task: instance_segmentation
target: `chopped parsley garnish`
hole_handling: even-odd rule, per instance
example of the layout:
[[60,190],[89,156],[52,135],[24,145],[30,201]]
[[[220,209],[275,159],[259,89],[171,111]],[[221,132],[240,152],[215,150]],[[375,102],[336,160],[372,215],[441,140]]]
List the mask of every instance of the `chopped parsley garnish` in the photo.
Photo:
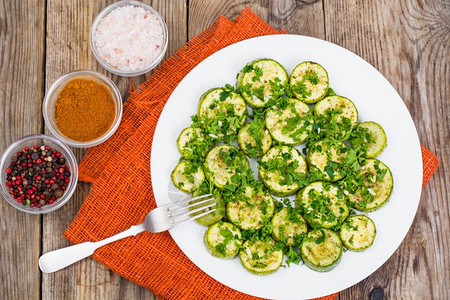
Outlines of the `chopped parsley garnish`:
[[300,261],[300,253],[294,250],[292,246],[289,246],[286,252],[285,253],[287,257],[287,258],[286,262],[289,267],[291,263],[296,264],[298,265]]
[[[230,144],[236,140],[238,131],[244,124],[248,114],[238,115],[234,99],[240,95],[247,101],[261,107],[251,107],[245,141],[241,145],[248,157],[259,157],[263,155],[263,141],[266,132],[265,123],[266,113],[278,111],[277,121],[283,125],[278,127],[283,135],[288,135],[295,143],[307,140],[302,154],[319,152],[325,162],[318,167],[309,163],[309,174],[300,172],[300,162],[293,159],[293,153],[289,151],[281,152],[266,161],[258,161],[259,168],[270,174],[270,180],[281,186],[291,186],[295,184],[302,188],[317,180],[333,180],[335,183],[323,182],[320,189],[311,189],[302,196],[308,200],[297,198],[297,207],[292,206],[289,199],[274,201],[276,212],[286,208],[288,213],[281,224],[272,224],[273,204],[263,197],[268,195],[267,188],[255,177],[242,152],[235,148],[218,152],[220,167],[230,172],[225,185],[218,188],[213,184],[213,172],[205,167],[206,178],[194,194],[199,195],[210,193],[220,196],[221,202],[218,206],[222,217],[227,204],[238,204],[239,214],[236,223],[245,220],[247,213],[259,225],[259,229],[241,230],[241,238],[227,227],[220,227],[221,242],[215,245],[215,251],[226,257],[228,244],[235,243],[238,249],[250,255],[252,268],[263,269],[270,265],[272,252],[283,250],[287,266],[300,263],[299,247],[307,241],[312,244],[304,246],[311,251],[312,245],[324,243],[327,238],[325,227],[336,232],[343,227],[356,233],[358,226],[343,219],[356,213],[347,207],[347,203],[359,210],[373,204],[380,190],[380,182],[384,181],[388,170],[377,161],[371,167],[367,167],[369,160],[365,158],[368,148],[376,139],[367,128],[353,126],[344,106],[329,108],[320,114],[312,108],[306,113],[296,109],[292,96],[307,99],[321,82],[319,74],[311,69],[305,71],[294,85],[277,77],[269,79],[263,68],[248,63],[239,75],[245,76],[247,83],[242,85],[238,84],[236,89],[230,84],[225,85],[203,109],[208,112],[199,111],[199,115],[192,116],[192,133],[183,142],[185,166],[183,174],[186,178],[185,183],[193,182],[196,173],[204,164],[206,155],[214,145],[221,143]],[[299,234],[301,227],[316,230],[317,234],[309,237],[303,232]],[[273,140],[272,148],[285,147],[282,142]],[[326,96],[337,95],[332,88],[328,88]],[[255,250],[255,242],[264,242]],[[251,242],[246,246],[242,246],[241,241]],[[353,245],[353,235],[348,242]],[[219,222],[226,220],[224,216]],[[348,146],[342,143],[343,139]]]
[[350,119],[343,116],[343,112],[342,109],[335,109],[327,108],[323,114],[315,114],[313,132],[309,137],[310,140],[319,140],[325,137],[332,137],[341,140],[348,140],[353,129],[353,126]]
[[306,71],[301,80],[296,82],[292,87],[291,85],[292,91],[292,92],[303,98],[307,98],[308,97],[312,94],[311,90],[307,87],[306,82],[308,81],[313,85],[317,85],[320,81],[320,80],[317,73],[313,70],[310,69]]
[[288,82],[283,82],[280,78],[276,77],[272,79],[268,79],[264,74],[264,71],[260,67],[253,64],[254,65],[247,65],[243,68],[242,72],[249,75],[244,75],[246,79],[246,83],[238,86],[238,92],[242,94],[247,100],[252,102],[256,100],[256,99],[265,104],[271,100],[275,100],[285,94],[285,89]]
[[[220,94],[220,101],[222,102],[224,101],[232,95],[232,93],[231,95],[232,91],[228,91],[224,89]],[[212,109],[215,107],[211,108],[210,106],[210,109]]]
[[353,241],[354,238],[354,235],[352,235],[349,241],[349,242],[353,247],[354,243],[354,239]]
[[352,147],[356,152],[357,150],[359,156],[366,156],[367,151],[367,147],[372,144],[375,143],[375,140],[368,129],[368,128],[357,126],[355,130],[350,134],[349,139],[352,145]]
[[261,81],[260,80],[263,75],[263,70],[257,66],[255,66],[253,67],[254,75],[252,78],[252,81],[255,82]]
[[308,184],[308,182],[306,179],[306,174],[300,171],[299,170],[299,164],[298,160],[293,159],[291,151],[297,151],[295,150],[290,150],[293,148],[289,148],[289,152],[281,152],[283,148],[279,148],[279,153],[274,157],[268,160],[267,162],[259,161],[258,162],[259,167],[270,173],[275,173],[276,175],[272,177],[277,179],[277,182],[281,185],[291,185],[295,183],[302,187]]
[[253,70],[253,66],[252,64],[248,64],[243,68],[243,72],[245,73],[249,73]]
[[335,91],[331,88],[328,88],[328,89],[327,93],[325,97],[331,96],[335,96],[336,95]]
[[249,157],[258,157],[263,155],[263,140],[265,136],[265,127],[264,123],[261,118],[257,117],[250,123],[247,129],[249,136],[249,141],[245,143],[245,150]]
[[236,115],[236,104],[228,99],[233,98],[235,93],[232,86],[228,85],[220,91],[219,100],[214,100],[208,107],[209,111],[204,112],[200,112],[200,116],[198,115],[191,117],[193,121],[193,126],[201,128],[209,136],[215,139],[218,139],[225,142],[230,142],[236,138],[238,129],[243,125],[246,117],[246,109],[242,115]]
[[309,81],[314,85],[317,85],[319,82],[320,81],[317,73],[313,70],[307,70],[304,76],[305,79]]
[[[308,203],[303,203],[303,207],[304,217],[315,227],[320,226],[320,224],[329,223],[333,223],[338,219],[333,210],[334,204],[327,193],[321,192],[313,188],[308,191]],[[323,182],[323,188],[330,187],[330,184]]]
[[194,129],[187,131],[190,136],[186,136],[190,139],[183,145],[183,154],[187,160],[195,161],[199,162],[203,162],[206,155],[215,142],[214,138],[206,134],[202,133],[200,128],[200,133],[198,132],[199,128],[192,128]]
[[299,95],[303,98],[307,98],[307,97],[311,96],[311,92],[307,87],[303,80],[297,82],[291,87],[293,92],[298,95]]
[[325,230],[320,229],[320,231],[321,235],[316,238],[315,241],[316,244],[320,244],[324,242],[326,237],[326,235],[324,231]]

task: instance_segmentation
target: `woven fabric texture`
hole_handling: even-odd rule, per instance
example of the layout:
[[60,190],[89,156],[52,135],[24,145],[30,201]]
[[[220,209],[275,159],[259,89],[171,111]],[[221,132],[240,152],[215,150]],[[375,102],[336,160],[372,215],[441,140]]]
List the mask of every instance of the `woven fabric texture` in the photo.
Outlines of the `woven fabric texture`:
[[[75,244],[87,241],[96,241],[109,237],[143,221],[147,213],[156,206],[151,185],[150,163],[151,143],[159,116],[167,100],[179,82],[198,64],[207,57],[222,48],[239,41],[257,36],[284,33],[275,30],[246,8],[233,22],[222,16],[210,27],[190,41],[161,65],[155,73],[132,93],[125,104],[121,125],[115,134],[106,142],[89,150],[79,166],[80,180],[93,183],[92,188],[75,219],[63,236]],[[137,236],[121,240],[98,249],[92,257],[122,276],[150,289],[159,299],[258,299],[234,290],[212,279],[192,263],[178,247],[168,233],[153,234],[146,232]],[[424,186],[437,167],[437,159],[431,151],[422,146],[422,152],[424,163]],[[335,299],[337,293],[320,299]]]
[[426,187],[425,186],[429,181],[434,173],[437,169],[439,164],[439,161],[437,157],[428,149],[421,145],[421,149],[423,162],[423,181],[422,188]]

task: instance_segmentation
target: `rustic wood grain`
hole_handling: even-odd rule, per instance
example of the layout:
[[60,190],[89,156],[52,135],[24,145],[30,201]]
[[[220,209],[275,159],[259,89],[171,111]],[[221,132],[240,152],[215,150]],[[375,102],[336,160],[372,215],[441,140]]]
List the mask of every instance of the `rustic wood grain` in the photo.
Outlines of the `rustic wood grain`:
[[324,38],[324,34],[322,2],[320,0],[300,1],[289,0],[263,1],[251,1],[239,0],[235,1],[207,0],[189,0],[189,38],[195,36],[209,26],[221,15],[223,15],[232,20],[247,6],[256,14],[270,25],[279,30],[284,28],[290,33],[306,35],[320,38]]
[[[129,79],[112,74],[103,69],[96,61],[89,47],[89,32],[91,24],[98,13],[105,7],[115,1],[57,1],[49,0],[47,7],[46,72],[45,77],[47,89],[59,77],[71,71],[82,69],[96,70],[107,75],[116,83],[120,90],[124,99],[128,96]],[[42,274],[42,298],[47,299],[51,298],[60,299],[74,298],[83,299],[95,298],[100,299],[154,299],[154,295],[148,290],[124,279],[97,262],[90,258],[58,272],[51,274]],[[43,253],[70,245],[68,241],[62,238],[63,233],[74,218],[83,201],[83,195],[78,189],[69,202],[55,213],[44,216],[43,223]],[[174,53],[186,40],[186,4],[182,1],[172,2],[161,1],[141,1],[150,5],[162,14],[167,21],[170,39],[166,57]],[[151,74],[147,74],[132,79],[136,86],[144,81]],[[86,151],[82,149],[73,149],[79,162]],[[86,194],[88,190],[88,184],[82,184]]]
[[449,129],[448,125],[450,89],[449,85],[450,71],[448,67],[450,63],[450,4],[444,1],[387,1],[325,1],[325,28],[327,40],[338,44],[356,53],[374,65],[391,83],[397,90],[407,106],[417,127],[421,142],[435,152],[441,161],[441,165],[430,184],[424,189],[416,218],[407,236],[397,251],[379,270],[360,283],[340,293],[340,299],[367,299],[376,287],[382,288],[387,299],[448,299],[450,295],[449,289],[450,277],[450,260],[448,252],[450,247],[448,194],[449,170]]
[[[8,145],[21,136],[40,133],[42,125],[41,106],[41,101],[43,94],[43,71],[42,67],[44,58],[44,17],[45,7],[43,3],[32,3],[35,1],[0,1],[0,146],[1,153]],[[12,299],[39,299],[40,283],[40,273],[37,267],[37,262],[40,252],[40,216],[27,214],[19,211],[10,205],[0,197],[1,201],[0,206],[0,290],[1,298]],[[27,10],[29,6],[33,6],[33,11]]]

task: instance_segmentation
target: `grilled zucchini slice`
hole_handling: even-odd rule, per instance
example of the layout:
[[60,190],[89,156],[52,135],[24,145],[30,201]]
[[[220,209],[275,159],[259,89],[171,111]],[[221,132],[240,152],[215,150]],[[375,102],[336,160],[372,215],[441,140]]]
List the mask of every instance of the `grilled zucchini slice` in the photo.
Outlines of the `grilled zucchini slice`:
[[200,98],[198,110],[198,116],[203,120],[205,129],[211,136],[224,140],[232,140],[236,135],[239,128],[244,125],[247,114],[247,108],[244,99],[237,93],[232,90],[225,88],[213,88],[204,93]]
[[298,212],[291,208],[285,207],[273,215],[272,222],[273,227],[272,236],[274,240],[283,242],[285,245],[290,246],[298,245],[300,240],[306,235],[307,231],[307,225],[305,220]]
[[314,107],[314,111],[317,117],[316,120],[316,126],[321,135],[325,137],[330,136],[340,140],[344,140],[348,138],[353,129],[357,125],[358,119],[358,111],[352,101],[344,97],[335,95],[326,97],[318,102]]
[[244,154],[235,147],[230,145],[219,145],[210,150],[205,159],[204,168],[206,176],[210,182],[212,182],[217,188],[222,189],[228,184],[238,186],[241,184],[241,179],[249,169],[249,163]]
[[300,252],[302,259],[306,266],[307,266],[313,270],[320,272],[328,272],[335,268],[339,263],[342,256],[343,246],[338,234],[329,229],[315,229],[307,234],[307,237],[304,239],[300,248]]
[[203,170],[200,165],[190,161],[182,160],[184,161],[179,162],[172,172],[171,177],[173,183],[177,188],[186,193],[190,193],[198,189],[201,184],[205,179],[205,175]]
[[296,199],[296,207],[301,209],[306,220],[314,228],[320,227],[329,228],[342,224],[349,214],[349,210],[345,198],[344,192],[337,187],[327,182],[318,181],[310,184],[298,193]]
[[352,134],[353,140],[351,138],[352,146],[360,151],[364,151],[364,156],[367,158],[374,158],[382,152],[386,146],[387,139],[383,128],[377,123],[372,121],[368,121],[359,124]]
[[273,195],[283,197],[295,194],[301,186],[299,182],[306,179],[307,167],[305,158],[295,148],[288,146],[274,146],[263,156],[258,164],[259,176],[263,182]]
[[260,240],[252,239],[246,241],[243,245],[243,247],[239,253],[239,257],[242,265],[250,272],[259,275],[265,275],[270,274],[275,272],[279,269],[282,264],[283,260],[283,250],[275,250],[275,244],[273,240]]
[[[211,198],[215,198],[214,199],[203,204],[200,205],[203,206],[208,205],[216,202],[216,205],[210,208],[205,209],[195,213],[192,213],[191,216],[195,216],[204,212],[207,210],[217,209],[209,213],[194,220],[201,225],[205,226],[209,226],[221,220],[225,215],[225,202],[219,190],[213,189]],[[211,193],[209,186],[206,179],[195,192],[191,195],[194,197],[205,195]],[[190,201],[189,204],[193,204],[200,201],[206,200],[208,198],[202,198],[202,199]],[[192,210],[199,208],[201,206],[194,206],[189,209]]]
[[275,209],[274,201],[271,195],[265,191],[251,186],[247,186],[242,194],[237,196],[233,201],[228,202],[226,211],[228,219],[242,230],[260,229],[273,216]]
[[347,219],[343,224],[340,230],[339,234],[342,241],[345,247],[350,250],[359,252],[363,251],[372,245],[374,241],[376,234],[376,228],[374,222],[368,217],[364,215],[355,215],[347,218]]
[[276,100],[284,94],[286,86],[288,82],[288,75],[284,68],[277,62],[271,59],[258,59],[249,63],[238,73],[236,86],[237,90],[243,97],[248,104],[253,107],[256,108],[264,107],[270,100]]
[[198,157],[205,157],[209,150],[210,146],[208,142],[206,141],[205,136],[202,132],[201,128],[191,127],[183,129],[179,136],[177,140],[177,146],[183,158],[187,160]]
[[243,152],[250,157],[259,157],[266,153],[270,148],[272,143],[272,139],[270,134],[268,130],[264,128],[264,123],[258,119],[256,119],[251,123],[245,125],[239,130],[238,137],[238,143]]
[[325,97],[328,91],[329,85],[328,73],[322,66],[314,62],[307,61],[299,64],[294,68],[290,77],[290,82],[291,90],[293,94],[296,98],[305,102],[306,103],[314,103]]
[[352,176],[351,180],[347,180],[343,181],[343,188],[348,197],[349,204],[360,211],[368,212],[376,210],[386,204],[393,190],[393,177],[389,168],[382,162],[376,159],[367,159],[356,174]]
[[240,230],[234,225],[228,222],[217,222],[209,227],[204,236],[204,242],[207,249],[213,256],[218,257],[224,259],[233,259],[238,253],[241,247],[242,243],[242,236]]
[[269,109],[266,114],[266,126],[273,138],[275,140],[281,143],[291,145],[301,143],[305,141],[312,129],[313,121],[312,114],[309,113],[309,106],[299,100],[290,98],[282,98],[274,107]]
[[324,139],[318,142],[309,144],[306,158],[308,163],[310,173],[313,180],[318,180],[335,181],[343,178],[346,174],[343,167],[343,164],[347,156],[349,149],[343,142],[332,139]]

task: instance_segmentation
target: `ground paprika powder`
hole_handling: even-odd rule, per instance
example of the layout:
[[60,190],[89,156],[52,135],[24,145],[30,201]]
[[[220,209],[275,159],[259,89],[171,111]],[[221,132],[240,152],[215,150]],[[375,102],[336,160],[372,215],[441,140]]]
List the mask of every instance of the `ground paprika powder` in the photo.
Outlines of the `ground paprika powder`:
[[55,103],[55,122],[61,134],[70,139],[81,142],[85,142],[94,140],[105,134],[111,127],[115,118],[115,105],[114,100],[108,87],[92,80],[84,79],[73,79],[67,83],[65,87],[61,90]]

